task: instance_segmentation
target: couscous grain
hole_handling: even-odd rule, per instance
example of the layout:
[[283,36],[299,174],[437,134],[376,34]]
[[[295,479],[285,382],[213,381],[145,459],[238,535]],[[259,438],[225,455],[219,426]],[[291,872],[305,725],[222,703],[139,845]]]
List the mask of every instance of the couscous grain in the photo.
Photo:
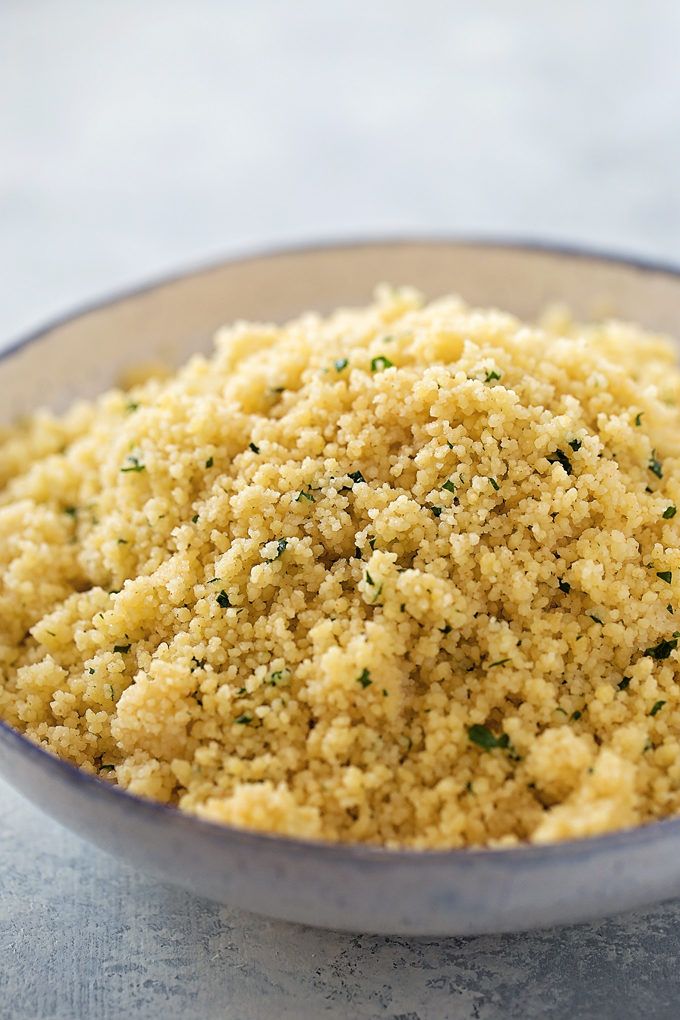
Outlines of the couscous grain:
[[473,310],[454,297],[424,306],[415,292],[382,290],[373,307],[302,318],[283,327],[240,323],[219,333],[212,358],[194,357],[179,373],[76,405],[63,418],[41,413],[0,436],[0,716],[42,746],[106,780],[213,820],[299,836],[422,848],[552,841],[638,824],[680,811],[680,518],[680,376],[669,342],[618,322],[578,327],[556,313],[537,329],[498,311]]

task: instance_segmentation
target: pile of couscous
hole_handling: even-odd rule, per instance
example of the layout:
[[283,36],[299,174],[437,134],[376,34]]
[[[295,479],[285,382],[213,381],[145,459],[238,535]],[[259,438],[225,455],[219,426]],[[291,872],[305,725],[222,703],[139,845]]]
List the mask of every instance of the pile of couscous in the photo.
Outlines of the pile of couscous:
[[240,323],[219,333],[212,357],[195,357],[177,374],[79,404],[62,417],[41,413],[0,436],[0,717],[52,752],[109,781],[215,821],[311,838],[427,848],[560,840],[640,823],[680,811],[680,516],[680,376],[668,342],[619,323],[577,327],[556,313],[539,329],[498,311],[473,310],[454,297],[425,306],[415,292],[383,289],[369,308],[301,318],[283,327]]

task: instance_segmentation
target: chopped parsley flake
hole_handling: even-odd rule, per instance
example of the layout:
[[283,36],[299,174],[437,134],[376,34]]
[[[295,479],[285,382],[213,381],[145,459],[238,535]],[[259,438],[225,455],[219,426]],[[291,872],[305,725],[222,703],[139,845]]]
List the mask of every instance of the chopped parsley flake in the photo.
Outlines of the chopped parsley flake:
[[289,541],[285,538],[281,538],[277,540],[277,551],[275,555],[271,558],[270,562],[274,561],[282,556],[286,549]]
[[352,472],[348,472],[348,477],[355,483],[361,483],[366,481],[362,474],[360,470]]
[[253,453],[258,454],[260,453],[260,449],[254,442],[250,442],[249,444],[249,448]]
[[625,690],[628,688],[632,678],[627,676],[624,676],[621,681],[617,684],[619,690]]
[[488,383],[494,381],[499,381],[501,378],[501,373],[494,369],[486,372],[485,382]]
[[126,413],[132,413],[140,408],[140,403],[133,401],[129,401],[126,405]]
[[578,721],[582,717],[582,712],[578,710],[577,710],[572,713],[571,719],[574,721]]
[[436,518],[440,517],[443,511],[443,508],[438,506],[432,506],[430,509]]
[[127,460],[130,464],[121,468],[121,473],[127,473],[134,472],[138,473],[146,470],[145,465],[141,464],[139,460],[136,456],[128,456]]
[[113,649],[114,653],[127,654],[130,650],[132,644],[127,644],[125,645],[114,645]]
[[576,452],[581,449],[582,445],[582,441],[578,438],[574,438],[576,439],[570,440],[568,444],[574,452]]
[[64,513],[73,518],[75,518],[78,512],[76,507],[72,506],[64,507]]
[[455,493],[455,486],[451,479],[449,479],[443,484],[441,488],[451,493]]
[[336,372],[340,373],[347,367],[348,363],[348,359],[346,357],[335,360],[334,365]]
[[677,509],[675,505],[669,505],[664,511],[662,515],[663,519],[671,519],[677,514]]
[[511,661],[510,658],[505,658],[500,660],[495,661],[489,664],[488,669],[493,668],[498,666],[502,666]]
[[213,467],[214,463],[214,458],[211,456],[206,460],[205,465],[206,469]]
[[192,523],[196,524],[197,523],[199,519],[199,515],[197,514],[196,514],[192,516]]
[[569,594],[571,590],[571,586],[569,582],[562,580],[558,580],[558,586],[561,591],[566,594]]
[[296,499],[297,502],[301,502],[303,499],[310,502],[314,502],[314,497],[311,491],[300,491],[297,496]]
[[252,717],[246,714],[242,714],[235,719],[235,724],[245,725],[249,725],[252,721]]
[[650,657],[658,661],[667,659],[670,655],[677,647],[678,642],[676,636],[672,639],[664,639],[655,646],[650,647],[645,650],[643,654],[646,657]]
[[447,624],[442,628],[440,628],[440,632],[444,635],[449,635],[447,634],[451,633],[452,629],[451,625]]
[[652,718],[663,708],[666,703],[667,702],[663,700],[658,700],[653,706],[649,714]]
[[656,576],[668,584],[672,584],[672,571],[661,571],[656,573]]
[[506,749],[509,747],[509,738],[507,734],[502,734],[497,738],[491,730],[485,726],[480,724],[475,724],[468,728],[468,736],[471,742],[476,744],[483,749],[489,751],[497,748]]
[[603,620],[594,614],[587,614],[594,622],[600,625],[603,625]]
[[641,424],[641,420],[644,413],[645,412],[640,412],[636,415],[635,420],[635,426],[640,428]]
[[648,463],[648,468],[657,478],[661,479],[663,476],[663,471],[661,462],[656,458],[656,451],[652,451],[652,455]]
[[553,455],[547,458],[549,463],[552,464],[559,463],[565,471],[567,475],[571,475],[573,472],[572,466],[570,461],[566,454],[561,449],[557,449]]
[[287,669],[281,669],[271,673],[269,680],[270,685],[275,687],[278,686],[283,686],[288,683],[290,676],[290,671]]
[[285,539],[279,539],[276,545],[276,554],[273,559],[277,560],[279,556],[282,556],[286,549],[288,543],[289,545],[289,540]]
[[221,590],[219,594],[217,595],[216,600],[218,604],[221,608],[230,608],[232,604],[231,604],[229,596],[225,590]]
[[495,478],[493,478],[489,477],[489,481],[492,487],[495,491],[499,491],[500,487],[498,483]]
[[361,673],[356,679],[357,683],[361,684],[361,687],[365,689],[373,683],[370,677],[370,672],[368,669],[364,668]]
[[381,355],[371,359],[371,371],[375,373],[394,366],[394,363],[387,357]]

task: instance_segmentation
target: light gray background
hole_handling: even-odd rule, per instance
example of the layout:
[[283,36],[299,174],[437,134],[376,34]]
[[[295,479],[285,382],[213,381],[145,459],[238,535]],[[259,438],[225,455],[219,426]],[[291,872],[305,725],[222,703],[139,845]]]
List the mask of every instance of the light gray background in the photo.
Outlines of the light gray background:
[[[674,0],[573,0],[567,5],[538,0],[330,2],[326,0],[62,0],[0,0],[0,344],[80,302],[156,274],[243,249],[320,238],[438,231],[521,235],[596,245],[680,262],[680,5]],[[680,905],[668,905],[631,917],[567,930],[494,938],[409,941],[322,933],[257,919],[193,899],[134,872],[81,843],[0,785],[0,1017],[4,1020],[115,1020],[128,1017],[247,1020],[507,1018],[677,1018]]]

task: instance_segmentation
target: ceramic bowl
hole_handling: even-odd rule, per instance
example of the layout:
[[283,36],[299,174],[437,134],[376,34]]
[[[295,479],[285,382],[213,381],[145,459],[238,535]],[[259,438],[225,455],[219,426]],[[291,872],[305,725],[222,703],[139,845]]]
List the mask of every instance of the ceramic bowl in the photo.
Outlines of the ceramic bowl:
[[[282,919],[359,932],[424,935],[491,933],[580,921],[657,901],[680,892],[680,818],[632,830],[555,845],[497,851],[468,849],[439,852],[394,851],[357,845],[333,845],[250,832],[209,823],[129,794],[54,758],[5,725],[0,725],[0,774],[45,812],[108,852],[205,897]],[[580,317],[611,313],[680,335],[680,275],[672,269],[626,260],[534,246],[411,240],[343,245],[279,252],[226,262],[124,295],[51,325],[7,349],[0,362],[3,415],[8,419],[41,405],[62,408],[75,397],[97,394],[136,362],[160,357],[178,364],[192,352],[209,349],[211,334],[221,324],[237,318],[283,320],[309,308],[325,311],[344,303],[367,303],[377,282],[412,283],[432,297],[455,291],[472,303],[493,304],[532,318],[549,302],[566,302]]]

